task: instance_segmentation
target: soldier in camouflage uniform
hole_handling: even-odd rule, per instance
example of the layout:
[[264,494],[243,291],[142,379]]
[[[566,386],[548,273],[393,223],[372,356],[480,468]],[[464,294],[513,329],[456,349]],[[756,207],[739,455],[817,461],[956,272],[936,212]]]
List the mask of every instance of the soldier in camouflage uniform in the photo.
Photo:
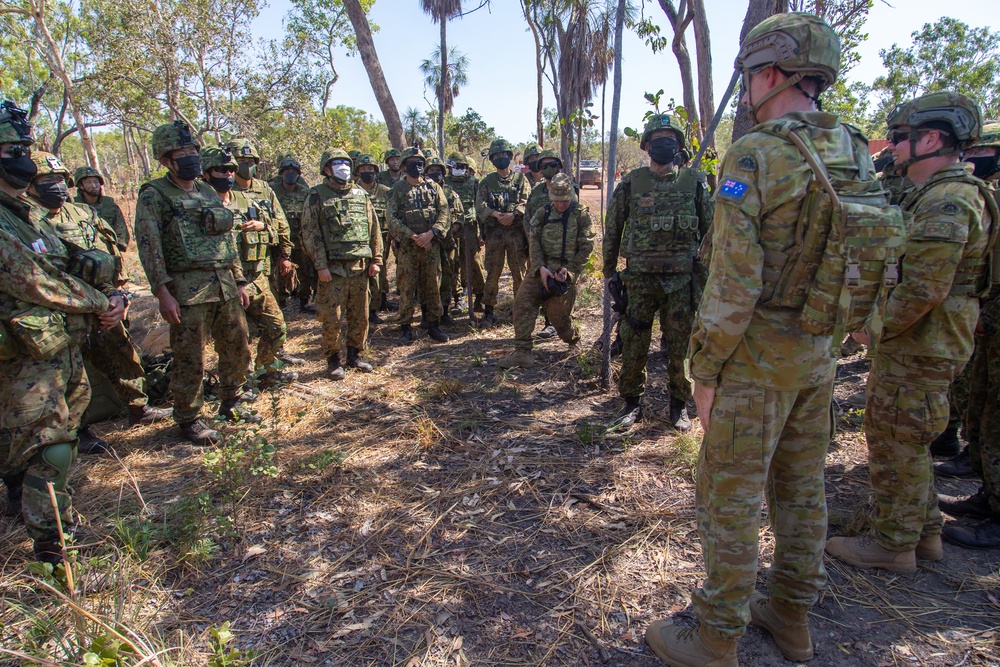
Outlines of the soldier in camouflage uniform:
[[902,202],[902,209],[910,214],[899,284],[894,287],[885,306],[884,327],[868,379],[864,426],[869,452],[870,477],[877,504],[874,536],[832,537],[827,546],[827,553],[856,567],[885,569],[903,574],[917,571],[916,559],[942,559],[941,539],[942,519],[934,486],[929,444],[945,430],[949,413],[948,387],[971,357],[979,311],[979,297],[988,286],[988,249],[991,221],[999,220],[988,185],[973,177],[965,164],[959,162],[960,151],[977,141],[983,128],[979,105],[961,94],[942,92],[922,96],[897,106],[887,119],[896,166],[915,186]]
[[678,118],[665,114],[655,114],[647,122],[639,145],[650,154],[651,164],[628,173],[616,188],[608,211],[603,249],[603,270],[606,280],[616,274],[619,256],[627,257],[628,265],[621,277],[628,295],[627,311],[621,322],[622,365],[618,380],[619,392],[627,404],[612,425],[627,429],[642,418],[642,400],[653,319],[665,305],[671,313],[666,333],[670,390],[670,422],[681,431],[691,429],[685,406],[691,397],[691,387],[685,375],[684,364],[695,309],[701,296],[699,283],[694,279],[699,244],[711,225],[712,208],[705,183],[705,174],[675,164],[675,158],[684,146],[683,128]]
[[[485,243],[479,229],[475,205],[479,182],[475,175],[475,164],[461,153],[455,152],[448,157],[449,172],[445,182],[458,194],[466,213],[459,246],[458,259],[462,287],[468,290],[470,278],[467,274],[467,264],[471,264],[471,293],[474,299],[473,308],[474,312],[483,312],[483,307],[481,302],[485,288],[485,273],[482,256],[482,249]],[[466,252],[472,252],[472,261],[467,263]]]
[[303,242],[317,269],[319,284],[317,308],[323,334],[323,352],[327,359],[330,378],[342,380],[346,375],[339,356],[342,321],[347,320],[347,367],[370,373],[374,367],[359,358],[368,334],[369,294],[369,281],[382,270],[381,233],[376,213],[369,196],[352,182],[352,162],[347,152],[338,150],[324,152],[320,164],[320,171],[325,177],[324,182],[312,188],[303,213]]
[[[398,242],[397,261],[397,286],[400,292],[399,321],[401,325],[400,345],[409,345],[413,339],[411,324],[415,302],[420,294],[431,296],[440,294],[441,266],[440,247],[452,226],[447,199],[441,186],[423,176],[426,161],[419,149],[411,148],[403,153],[402,166],[406,176],[393,187],[388,197],[387,216],[391,236]],[[439,328],[443,310],[439,299],[429,298],[426,307],[429,337],[438,342],[446,342],[451,339]]]
[[386,151],[383,155],[383,160],[386,165],[386,169],[381,172],[378,177],[378,182],[391,188],[399,181],[403,179],[405,175],[402,171],[401,167],[402,153],[398,150],[393,148]]
[[530,264],[526,277],[515,296],[513,312],[515,336],[515,353],[498,361],[500,366],[506,368],[534,366],[531,336],[540,306],[546,304],[548,315],[559,337],[570,346],[575,346],[580,338],[579,328],[573,322],[572,314],[576,293],[576,282],[593,249],[594,237],[589,209],[576,201],[572,180],[562,173],[552,178],[548,187],[549,202],[539,208],[528,222],[528,231]]
[[387,267],[390,248],[386,215],[387,198],[390,190],[388,186],[377,182],[378,167],[372,155],[360,154],[353,167],[354,183],[368,195],[375,210],[381,232],[381,271],[369,281],[369,324],[380,324],[384,322],[378,315],[378,311],[388,311],[388,300],[389,284],[387,276]]
[[131,240],[130,230],[122,211],[113,198],[105,194],[103,190],[105,183],[103,176],[95,169],[88,166],[77,168],[72,179],[77,188],[75,203],[88,205],[96,210],[98,214],[115,232],[119,249],[123,253],[127,250]]
[[200,145],[184,122],[178,121],[155,128],[151,142],[154,155],[169,174],[149,181],[141,187],[136,207],[135,235],[139,256],[153,294],[158,298],[160,314],[170,325],[170,343],[173,354],[170,388],[174,398],[174,418],[185,438],[199,446],[215,445],[221,437],[200,418],[204,399],[205,346],[211,335],[218,356],[220,415],[234,421],[251,417],[238,407],[250,360],[247,325],[244,310],[250,305],[234,230],[234,217],[210,185],[201,180]]
[[[787,13],[766,18],[746,35],[735,65],[743,72],[743,101],[758,125],[729,148],[721,165],[713,226],[713,246],[707,282],[690,341],[690,365],[696,405],[705,433],[700,449],[696,493],[697,515],[707,576],[692,597],[700,625],[696,631],[657,620],[646,631],[647,644],[668,665],[737,666],[737,642],[749,621],[769,632],[786,658],[800,663],[814,657],[807,614],[824,584],[823,549],[827,523],[824,483],[825,454],[832,435],[831,402],[838,348],[831,335],[808,334],[801,323],[802,307],[770,306],[787,288],[788,249],[795,248],[801,208],[814,182],[814,172],[793,142],[779,134],[786,127],[811,138],[813,155],[835,179],[857,181],[875,173],[863,134],[832,115],[816,111],[818,96],[836,80],[840,59],[839,37],[823,20],[810,13]],[[755,593],[762,498],[766,489],[775,547],[768,578],[769,595]],[[806,224],[823,224],[824,220],[810,219]]]
[[[977,525],[966,526],[953,522],[945,523],[941,536],[950,543],[969,548],[1000,548],[1000,258],[996,255],[1000,251],[994,244],[990,292],[981,299],[980,318],[975,337],[975,352],[969,363],[971,367],[967,408],[964,416],[965,434],[969,444],[959,456],[935,466],[935,474],[947,477],[980,477],[983,483],[974,495],[964,498],[941,495],[939,507],[949,515],[984,520]],[[981,140],[964,152],[963,159],[974,166],[973,175],[996,187],[1000,182],[1000,123],[989,123],[984,126]],[[991,229],[992,243],[997,244],[998,222],[994,217]],[[1000,207],[1000,191],[993,189],[994,200]]]
[[[437,155],[426,158],[425,174],[427,178],[441,186],[445,194],[452,223],[440,245],[442,273],[439,295],[442,307],[441,324],[455,324],[449,313],[453,294],[459,292],[458,241],[463,232],[463,223],[467,217],[466,212],[460,198],[453,188],[445,182],[447,166]],[[426,298],[432,298],[429,294]]]
[[[286,153],[280,157],[277,164],[278,174],[268,183],[282,208],[288,223],[292,245],[291,260],[297,267],[298,289],[294,295],[298,299],[300,310],[305,313],[316,313],[316,308],[308,302],[316,294],[317,280],[315,268],[303,250],[301,238],[301,215],[310,186],[301,175],[301,168],[299,163],[291,153]],[[271,273],[278,278],[277,283],[283,287],[285,281],[281,279],[280,273]],[[278,291],[280,302],[284,292]]]
[[61,560],[56,517],[46,484],[53,483],[61,523],[67,532],[72,532],[72,503],[67,481],[78,443],[76,431],[89,400],[90,388],[83,366],[81,346],[88,327],[85,317],[95,313],[104,328],[120,324],[127,301],[120,293],[110,297],[69,272],[71,251],[56,235],[33,227],[25,201],[21,197],[38,171],[29,151],[34,140],[26,112],[7,102],[0,106],[0,265],[4,266],[0,274],[0,475],[7,488],[7,515],[22,516],[37,559],[57,565]]
[[[528,183],[528,188],[529,192],[543,181],[543,177],[540,170],[540,160],[542,149],[535,143],[529,143],[525,148],[522,157],[522,162],[528,169],[526,176]],[[526,211],[525,220],[530,221],[530,217]]]
[[298,373],[278,370],[276,362],[278,353],[287,336],[287,329],[283,314],[277,303],[268,280],[267,268],[271,249],[278,244],[278,226],[266,207],[260,207],[243,191],[234,190],[237,165],[228,147],[210,146],[201,150],[201,164],[205,180],[215,191],[225,206],[234,215],[234,226],[249,305],[244,309],[248,323],[253,323],[261,334],[254,362],[254,368],[259,373],[258,382],[261,387],[268,388],[297,380]]
[[496,323],[494,311],[498,298],[499,282],[506,262],[511,274],[514,295],[520,286],[527,264],[527,241],[523,222],[526,202],[529,193],[527,180],[521,173],[511,169],[512,148],[505,139],[497,139],[490,145],[489,158],[497,171],[486,176],[480,181],[476,199],[476,213],[482,227],[485,241],[485,266],[487,274],[483,303],[485,312],[481,323],[488,328]]

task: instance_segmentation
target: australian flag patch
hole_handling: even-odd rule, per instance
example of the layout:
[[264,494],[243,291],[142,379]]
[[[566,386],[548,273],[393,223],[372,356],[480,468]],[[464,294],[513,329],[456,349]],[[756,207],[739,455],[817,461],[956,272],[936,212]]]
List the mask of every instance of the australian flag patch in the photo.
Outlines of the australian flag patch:
[[737,180],[727,178],[723,182],[722,186],[719,191],[719,196],[728,198],[734,200],[738,200],[742,198],[746,192],[749,186],[747,184]]

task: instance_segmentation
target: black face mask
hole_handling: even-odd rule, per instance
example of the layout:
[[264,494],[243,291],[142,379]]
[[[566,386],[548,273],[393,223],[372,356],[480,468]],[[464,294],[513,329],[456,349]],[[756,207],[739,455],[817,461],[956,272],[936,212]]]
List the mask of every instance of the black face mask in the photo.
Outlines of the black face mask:
[[65,181],[38,184],[34,185],[35,193],[34,197],[45,207],[51,209],[57,209],[62,207],[69,198],[68,186]]
[[192,181],[203,174],[199,155],[190,155],[177,158],[173,160],[176,165],[176,177],[181,180]]
[[490,160],[497,170],[504,170],[508,168],[511,162],[511,158],[507,156],[500,156],[494,159]]
[[651,160],[656,163],[662,165],[672,164],[674,157],[677,153],[679,148],[679,144],[675,139],[668,137],[658,137],[651,140],[649,144],[649,155]]
[[432,180],[439,184],[443,184],[444,180],[444,174],[436,169],[434,172],[428,172],[427,177]]
[[408,161],[405,165],[405,170],[408,176],[415,179],[419,178],[424,173],[424,167],[423,163],[412,161]]
[[293,171],[287,171],[282,176],[283,182],[288,185],[293,185],[298,181],[299,174]]
[[985,180],[1000,170],[1000,155],[993,156],[971,157],[964,160],[974,166],[973,176]]
[[245,180],[251,180],[255,176],[257,168],[255,164],[247,162],[240,162],[238,165],[238,173],[241,178]]
[[220,177],[218,176],[209,176],[209,182],[217,192],[222,192],[222,193],[230,191],[233,187],[235,183],[235,178],[232,174]]
[[21,189],[26,188],[37,174],[37,166],[29,156],[23,155],[15,158],[0,158],[0,165],[3,171],[2,176],[3,180],[16,189]]
[[531,173],[537,174],[540,170],[539,161],[537,160],[527,163],[527,165]]
[[360,180],[365,184],[369,185],[375,182],[376,178],[376,174],[370,171],[360,172]]

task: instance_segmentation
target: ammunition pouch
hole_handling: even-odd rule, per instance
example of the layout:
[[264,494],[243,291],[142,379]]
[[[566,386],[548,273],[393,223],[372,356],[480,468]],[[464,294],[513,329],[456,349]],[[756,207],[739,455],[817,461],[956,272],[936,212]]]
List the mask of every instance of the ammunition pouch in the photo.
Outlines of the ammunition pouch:
[[232,212],[224,207],[214,206],[203,208],[202,217],[202,224],[204,233],[208,236],[219,236],[233,231],[234,227],[234,216]]
[[119,268],[119,259],[109,253],[96,248],[76,251],[70,258],[67,268],[67,273],[79,278],[91,286],[95,286],[112,283],[117,275]]
[[16,339],[22,350],[35,360],[42,360],[50,358],[69,345],[71,340],[66,328],[65,318],[63,313],[49,309],[39,305],[35,305],[10,317],[10,331]]

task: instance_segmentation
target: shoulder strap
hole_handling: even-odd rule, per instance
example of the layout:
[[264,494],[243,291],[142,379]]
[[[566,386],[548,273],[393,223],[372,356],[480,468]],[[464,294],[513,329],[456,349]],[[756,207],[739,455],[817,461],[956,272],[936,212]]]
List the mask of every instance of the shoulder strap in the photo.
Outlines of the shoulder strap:
[[634,170],[632,179],[630,179],[630,183],[634,183],[637,190],[641,193],[650,192],[652,189],[652,179],[650,169],[647,167],[642,167]]
[[831,198],[834,207],[838,209],[841,207],[841,202],[831,182],[825,165],[805,143],[795,130],[799,129],[804,124],[794,121],[789,121],[774,124],[764,130],[788,140],[795,146],[809,165],[815,177],[821,184]]

